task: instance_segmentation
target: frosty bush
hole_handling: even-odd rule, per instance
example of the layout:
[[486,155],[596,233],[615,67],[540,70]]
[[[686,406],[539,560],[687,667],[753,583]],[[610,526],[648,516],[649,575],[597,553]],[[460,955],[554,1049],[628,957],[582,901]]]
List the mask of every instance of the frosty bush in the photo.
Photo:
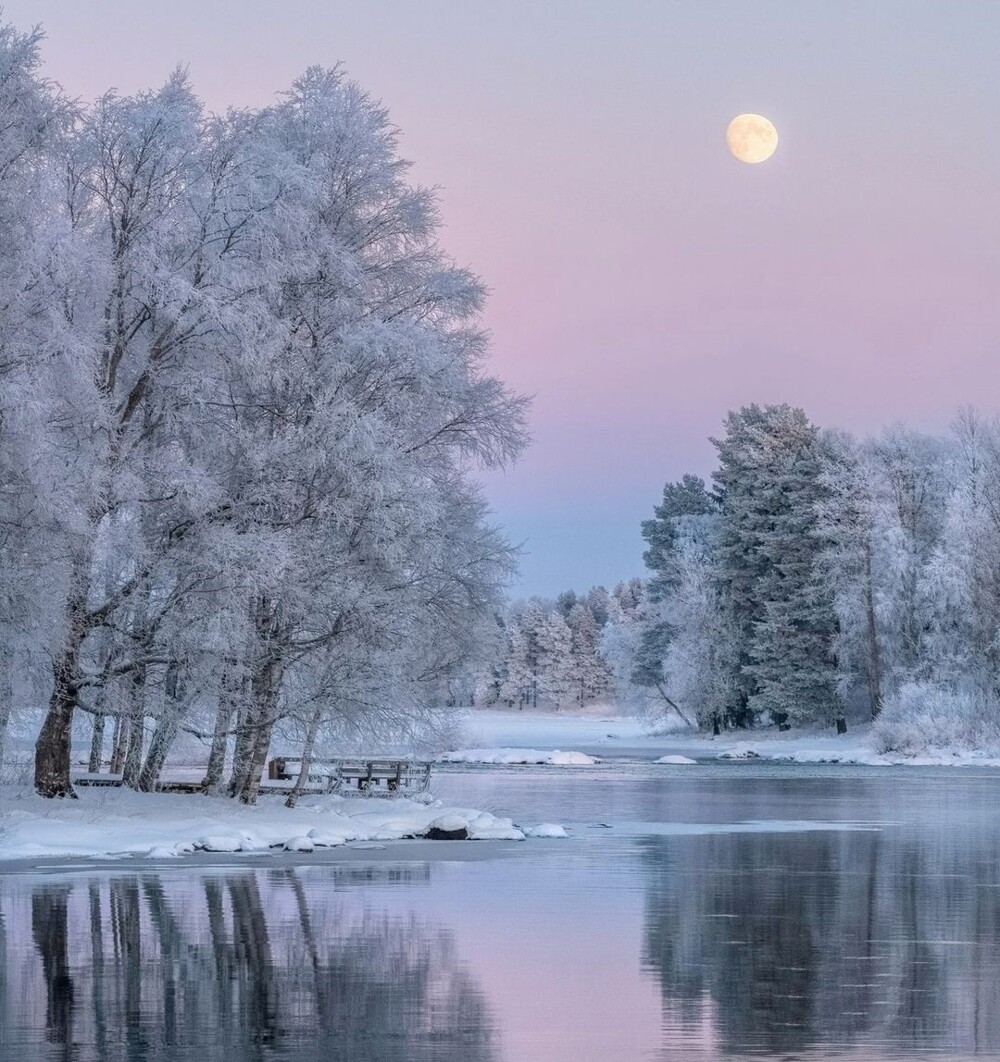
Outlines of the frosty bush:
[[1000,748],[1000,704],[995,700],[965,691],[925,683],[911,682],[904,685],[884,702],[883,708],[873,728],[873,742],[878,753],[893,752],[914,755],[936,747],[985,748]]

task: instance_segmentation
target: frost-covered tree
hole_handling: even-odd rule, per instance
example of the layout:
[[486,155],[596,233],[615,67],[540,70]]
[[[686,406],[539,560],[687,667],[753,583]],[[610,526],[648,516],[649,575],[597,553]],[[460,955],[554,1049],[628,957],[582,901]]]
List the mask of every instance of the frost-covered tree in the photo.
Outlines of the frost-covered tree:
[[648,546],[642,558],[651,575],[645,588],[643,616],[632,679],[637,684],[657,691],[668,706],[683,715],[685,711],[666,690],[671,684],[663,665],[673,643],[686,619],[675,615],[675,600],[684,577],[681,569],[692,561],[690,555],[682,559],[679,544],[681,537],[691,540],[691,527],[683,533],[680,526],[693,520],[703,525],[719,511],[717,501],[706,489],[704,481],[694,475],[685,475],[680,482],[665,484],[661,502],[655,507],[653,519],[642,522],[642,534]]
[[73,116],[71,108],[39,74],[41,33],[37,30],[24,34],[7,25],[0,26],[0,322],[0,622],[0,764],[2,768],[7,730],[18,694],[31,697],[38,687],[48,646],[48,632],[58,618],[48,606],[59,591],[49,580],[53,565],[58,563],[60,545],[53,533],[61,501],[54,467],[47,463],[52,361],[61,341],[60,331],[50,331],[44,319],[59,287],[52,281],[66,229],[51,218],[58,190],[60,148]]
[[719,543],[719,576],[737,643],[733,679],[738,699],[730,710],[733,722],[744,725],[765,711],[779,721],[829,720],[838,710],[835,682],[836,619],[828,593],[819,577],[819,558],[823,543],[818,525],[818,508],[825,495],[821,479],[822,447],[817,430],[801,411],[785,405],[760,407],[754,404],[728,416],[725,436],[715,442],[721,464],[715,476],[722,512]]
[[949,443],[898,425],[882,433],[870,446],[875,499],[878,506],[886,560],[885,585],[886,666],[891,671],[893,684],[898,686],[919,676],[925,628],[921,615],[921,574],[939,541],[944,523],[949,492]]
[[571,629],[559,610],[555,609],[545,616],[537,630],[539,693],[541,698],[557,707],[564,705],[576,697],[573,651],[573,637]]
[[[5,560],[0,573],[0,732],[19,669],[47,690],[48,706],[36,746],[35,788],[45,796],[71,795],[69,750],[74,719],[81,708],[95,719],[90,762],[100,766],[107,744],[104,719],[115,719],[110,758],[131,786],[153,788],[177,733],[187,729],[211,738],[208,787],[218,788],[227,748],[234,739],[232,793],[251,802],[275,727],[307,747],[348,733],[404,733],[434,720],[464,677],[477,672],[514,554],[491,523],[472,470],[510,462],[524,445],[524,402],[486,372],[481,283],[441,251],[434,195],[410,184],[386,110],[337,70],[310,69],[272,108],[207,116],[180,72],[159,89],[126,97],[110,93],[74,115],[37,75],[37,36],[0,33],[0,454],[0,536]],[[12,632],[45,632],[44,644],[20,644]]]
[[603,699],[610,690],[610,672],[600,653],[601,629],[591,609],[584,599],[573,604],[566,619],[571,635],[570,664],[571,673],[570,684],[575,699],[582,705]]
[[886,636],[883,629],[885,550],[874,489],[874,475],[870,450],[845,433],[830,434],[825,439],[822,479],[826,497],[819,503],[819,529],[824,543],[820,559],[820,576],[828,589],[838,618],[836,653],[838,665],[838,684],[842,698],[849,703],[857,690],[864,688],[870,718],[875,718],[880,710],[886,686],[883,645]]

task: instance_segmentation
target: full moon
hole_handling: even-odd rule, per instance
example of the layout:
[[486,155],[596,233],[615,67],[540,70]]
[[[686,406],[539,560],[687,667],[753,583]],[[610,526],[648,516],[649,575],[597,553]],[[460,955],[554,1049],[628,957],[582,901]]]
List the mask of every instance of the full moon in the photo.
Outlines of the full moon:
[[756,164],[767,160],[775,151],[779,139],[775,126],[766,118],[758,114],[746,113],[733,118],[727,129],[726,137],[729,149],[735,158],[745,163]]

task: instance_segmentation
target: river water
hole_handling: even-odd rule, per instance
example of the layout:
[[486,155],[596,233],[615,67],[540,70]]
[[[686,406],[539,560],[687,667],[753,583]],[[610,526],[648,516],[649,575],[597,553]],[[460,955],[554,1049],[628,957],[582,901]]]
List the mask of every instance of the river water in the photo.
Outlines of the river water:
[[367,1062],[564,1062],[754,1058],[811,1059],[1000,1058],[1000,773],[988,770],[769,766],[740,763],[699,767],[613,764],[592,769],[507,768],[438,773],[434,788],[444,800],[571,827],[570,840],[475,844],[443,841],[427,861],[427,844],[356,852],[350,862],[306,856],[154,865],[142,862],[0,871],[0,1058],[198,1062],[286,1059]]

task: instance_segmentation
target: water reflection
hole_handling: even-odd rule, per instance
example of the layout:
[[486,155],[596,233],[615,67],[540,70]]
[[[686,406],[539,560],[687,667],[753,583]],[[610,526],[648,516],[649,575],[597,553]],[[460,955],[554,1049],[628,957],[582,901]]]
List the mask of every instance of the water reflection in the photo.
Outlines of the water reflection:
[[879,832],[704,836],[683,840],[656,838],[642,842],[647,888],[643,960],[661,982],[666,1036],[708,1027],[719,1054],[755,1052],[784,1056],[822,1047],[866,1047],[875,1056],[901,1057],[937,1048],[956,1056],[1000,1049],[1000,854],[995,833],[943,832],[888,839]]
[[[119,867],[68,875],[0,874],[0,1059],[135,1062],[347,1061],[358,1062],[618,1062],[625,1059],[713,1060],[749,1056],[812,1061],[1000,1057],[1000,833],[995,814],[996,777],[975,773],[937,777],[788,771],[662,776],[525,778],[482,774],[476,805],[509,808],[524,794],[528,822],[544,807],[574,828],[571,841],[525,843],[514,855],[426,864],[382,861],[222,867],[189,862],[168,871]],[[791,833],[778,822],[790,810],[838,828]],[[775,821],[774,832],[739,832],[726,826],[749,818]],[[643,836],[650,822],[687,824],[694,832]],[[590,828],[605,794],[611,829]],[[863,819],[883,824],[868,832],[839,828]]]
[[[232,871],[173,877],[156,874],[123,874],[81,881],[35,880],[28,898],[5,895],[0,950],[5,946],[0,1057],[26,1059],[176,1060],[188,1058],[370,1060],[385,1062],[426,1059],[483,1062],[496,1058],[491,1016],[480,992],[457,958],[447,931],[413,918],[394,918],[342,901],[341,887],[359,872],[343,867],[304,882],[302,870],[288,868],[276,871]],[[386,866],[391,882],[406,882],[407,872]],[[368,884],[380,869],[368,867],[363,877]],[[219,1054],[205,1056],[207,1045],[215,1045]],[[414,868],[418,880],[427,868]]]

